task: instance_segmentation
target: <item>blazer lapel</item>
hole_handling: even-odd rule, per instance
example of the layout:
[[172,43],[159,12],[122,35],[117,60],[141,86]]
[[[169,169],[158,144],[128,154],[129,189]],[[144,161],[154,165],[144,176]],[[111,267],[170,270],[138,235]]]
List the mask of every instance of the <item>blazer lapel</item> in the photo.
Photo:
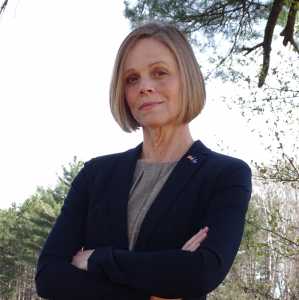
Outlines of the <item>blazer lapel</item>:
[[[199,168],[211,150],[206,147],[201,141],[197,140],[180,160],[174,169],[144,218],[135,246],[135,251],[143,251],[154,230],[180,192]],[[112,178],[110,192],[110,209],[114,242],[114,246],[119,249],[128,250],[127,215],[127,206],[134,172],[137,161],[142,149],[142,142],[137,147],[120,154]],[[187,157],[190,155],[196,157],[197,161],[193,164]]]
[[[145,217],[141,226],[135,246],[134,251],[144,251],[152,233],[163,217],[180,192],[186,185],[191,178],[200,167],[206,158],[206,154],[209,154],[211,150],[206,147],[201,141],[197,140],[186,153],[181,159],[173,170],[168,179],[155,200],[151,206]],[[191,163],[190,159],[186,158],[190,155],[197,158],[196,163]]]
[[114,241],[114,246],[119,249],[128,250],[128,244],[127,221],[127,206],[129,197],[129,193],[131,188],[133,176],[138,158],[141,152],[143,142],[135,148],[129,150],[121,154],[118,159],[113,175],[111,183],[110,192],[110,207],[112,226]]

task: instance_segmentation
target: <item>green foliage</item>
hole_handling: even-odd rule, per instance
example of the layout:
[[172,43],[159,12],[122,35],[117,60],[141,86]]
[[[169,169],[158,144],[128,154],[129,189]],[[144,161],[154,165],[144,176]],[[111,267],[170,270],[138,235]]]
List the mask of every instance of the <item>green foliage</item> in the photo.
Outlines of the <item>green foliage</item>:
[[[283,27],[287,22],[289,11],[291,4],[294,1],[290,0],[289,1],[285,1],[285,4],[281,12],[280,13],[277,23],[277,25],[279,25]],[[295,24],[294,28],[295,38],[298,40],[299,37],[299,15],[297,12],[295,20]],[[299,3],[297,3],[297,9],[299,5]],[[298,42],[297,40],[297,44]]]
[[[49,188],[45,191],[42,191],[43,198],[42,199],[43,202],[48,203],[47,201],[52,201],[46,197],[48,197],[52,196],[54,201],[59,205],[59,210],[62,205],[65,198],[71,186],[72,181],[82,168],[85,162],[81,161],[77,161],[77,157],[75,156],[72,163],[71,161],[69,164],[69,169],[68,169],[64,166],[62,166],[63,172],[63,176],[61,177],[57,175],[58,177],[58,181],[54,189]],[[38,189],[39,193],[41,193],[40,189],[39,191]]]
[[[133,29],[147,20],[158,20],[165,21],[174,25],[182,30],[199,52],[206,54],[210,65],[205,65],[205,77],[209,78],[211,74],[224,80],[229,80],[230,76],[224,68],[218,69],[225,62],[232,68],[235,62],[240,58],[243,53],[246,55],[257,49],[263,49],[263,52],[258,52],[262,58],[266,52],[270,57],[272,38],[272,29],[276,25],[286,27],[288,17],[291,13],[291,6],[295,1],[286,1],[282,7],[279,5],[278,1],[241,1],[231,0],[221,1],[193,0],[189,1],[183,0],[139,0],[132,5],[129,1],[124,1],[125,7],[124,14],[130,21]],[[297,14],[293,32],[289,27],[280,34],[286,37],[286,43],[292,43],[299,52],[297,44],[292,41],[299,38],[299,24],[298,22],[299,14]],[[258,68],[260,75],[266,77],[268,74],[268,68],[271,61],[264,61],[263,66]],[[280,11],[278,18],[275,22],[270,14],[276,10]],[[271,30],[266,32],[264,27],[268,26]]]
[[[255,193],[253,193],[246,218],[245,228],[241,245],[239,251],[232,267],[229,273],[223,282],[218,288],[208,295],[208,299],[236,299],[240,300],[251,299],[298,299],[291,297],[296,296],[299,285],[298,272],[298,241],[298,219],[295,212],[299,210],[299,203],[295,200],[298,195],[298,191],[289,187],[273,183],[266,186],[255,182]],[[293,199],[292,191],[296,195]]]
[[[124,1],[125,5],[125,9],[124,13],[125,17],[129,19],[133,28],[137,26],[144,21],[150,19],[154,19],[166,21],[175,25],[181,29],[189,38],[196,32],[202,33],[203,38],[207,38],[208,44],[199,42],[200,46],[216,47],[216,42],[214,38],[218,34],[230,43],[234,36],[237,36],[238,43],[249,37],[256,39],[261,38],[261,28],[254,28],[253,24],[267,19],[270,10],[272,6],[272,1],[265,2],[262,4],[258,2],[251,2],[251,6],[246,2],[242,2],[234,0],[219,1],[193,0],[189,1],[183,0],[138,0],[134,5],[130,5],[130,1]],[[244,7],[244,3],[248,11],[247,15],[243,16]],[[240,21],[244,28],[239,30]]]
[[[248,210],[243,238],[239,251],[230,272],[221,285],[209,295],[207,299],[277,299],[277,294],[283,299],[297,299],[299,286],[297,261],[299,254],[298,223],[295,218],[298,207],[294,199],[298,199],[299,179],[299,167],[297,161],[298,145],[297,147],[299,118],[298,114],[299,102],[299,73],[298,60],[299,16],[298,10],[299,2],[294,0],[286,1],[279,7],[279,1],[240,1],[230,0],[222,1],[190,0],[138,0],[132,5],[129,1],[125,1],[124,16],[129,19],[133,28],[147,20],[154,19],[168,22],[176,26],[184,32],[197,51],[207,58],[203,69],[206,80],[212,75],[232,83],[236,90],[231,98],[222,97],[229,109],[238,109],[247,122],[249,130],[258,134],[272,158],[269,163],[251,162],[254,168],[253,177],[256,182],[254,189],[258,190],[253,195]],[[289,53],[275,52],[271,41],[278,39],[273,30],[277,25],[282,27],[283,45],[290,45]],[[281,184],[286,187],[287,203],[277,191],[281,189]],[[265,129],[253,125],[255,120],[267,124]],[[222,140],[218,144],[222,151],[228,151]],[[294,207],[294,212],[287,210],[291,202]],[[279,12],[278,18],[274,16],[275,10]],[[294,17],[294,24],[289,20]],[[259,190],[265,192],[259,194]]]
[[[238,86],[236,96],[229,98],[223,97],[223,100],[230,109],[235,108],[239,109],[240,113],[247,121],[249,130],[252,132],[257,129],[257,133],[264,143],[269,143],[264,149],[274,156],[267,165],[263,163],[252,162],[254,166],[258,171],[257,177],[265,184],[272,182],[290,183],[293,188],[299,189],[299,172],[297,152],[299,148],[297,142],[299,137],[298,133],[299,117],[298,113],[299,105],[299,71],[298,58],[295,53],[286,56],[279,51],[273,55],[278,63],[271,68],[272,74],[268,75],[270,82],[265,84],[262,89],[256,88],[257,82],[257,74],[247,75],[243,74],[242,69],[249,68],[252,58],[253,62],[257,62],[257,56],[254,52],[251,57],[242,59],[238,61],[239,68],[237,72],[229,67],[225,66],[230,74],[230,79],[232,83]],[[268,129],[262,127],[258,128],[255,127],[256,122],[267,124]]]
[[[17,282],[24,280],[28,281],[29,296],[34,292],[32,289],[34,285],[34,270],[37,263],[37,259],[46,239],[52,228],[60,212],[61,207],[73,180],[83,166],[83,162],[74,157],[73,162],[69,162],[69,169],[63,166],[63,176],[58,176],[57,184],[53,188],[49,186],[46,190],[42,187],[37,187],[37,193],[31,196],[18,208],[14,202],[9,210],[0,210],[0,298],[4,300],[15,299],[16,286]],[[28,273],[30,278],[23,277]]]
[[7,210],[0,210],[0,271],[0,295],[6,299],[13,299],[15,291],[15,287],[14,283],[16,282],[18,274],[18,269],[22,263],[15,259],[17,252],[20,251],[20,247],[17,242],[17,237],[18,233],[16,224],[18,220],[19,214],[15,203],[12,203],[11,207]]
[[73,180],[84,165],[83,161],[78,161],[75,156],[72,162],[69,163],[69,171],[66,167],[62,166],[63,172],[63,176],[58,176],[58,180],[56,185],[54,188],[48,187],[46,191],[43,187],[37,187],[37,193],[26,200],[20,208],[20,219],[19,226],[21,237],[20,242],[23,247],[24,251],[18,254],[19,259],[25,260],[28,263],[36,265],[38,256],[47,237],[55,223],[64,200],[65,199],[70,188]]

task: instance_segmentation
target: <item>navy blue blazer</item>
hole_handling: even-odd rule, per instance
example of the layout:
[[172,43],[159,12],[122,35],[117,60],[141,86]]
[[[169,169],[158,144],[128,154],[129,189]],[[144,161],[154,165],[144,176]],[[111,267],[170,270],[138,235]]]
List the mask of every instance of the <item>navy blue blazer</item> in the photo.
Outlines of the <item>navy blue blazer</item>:
[[[128,251],[127,224],[127,203],[135,166],[142,149],[142,143],[126,152],[94,158],[84,164],[83,168],[74,179],[59,216],[42,249],[38,262],[36,278],[37,293],[40,297],[48,299],[81,300],[85,299],[122,300],[149,300],[152,295],[163,298],[206,299],[206,295],[212,291],[224,280],[232,265],[239,248],[243,233],[246,214],[251,195],[251,169],[244,161],[211,151],[198,139],[180,160],[172,172],[144,219],[133,251]],[[205,226],[210,227],[207,237],[194,252],[180,250],[189,239]],[[95,249],[88,261],[88,272],[71,265],[72,257],[81,249]],[[192,164],[187,156],[197,157],[197,163]]]

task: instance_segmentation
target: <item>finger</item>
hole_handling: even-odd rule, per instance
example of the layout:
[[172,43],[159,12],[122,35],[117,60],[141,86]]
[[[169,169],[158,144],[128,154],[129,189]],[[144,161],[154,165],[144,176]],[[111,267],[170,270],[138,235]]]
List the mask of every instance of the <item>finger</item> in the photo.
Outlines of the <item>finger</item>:
[[187,247],[193,243],[202,232],[202,228],[200,231],[189,240],[185,243],[184,248],[186,246]]
[[208,228],[203,229],[201,232],[200,232],[194,236],[195,238],[193,242],[191,243],[198,242],[202,242],[207,236]]
[[200,244],[203,240],[205,240],[207,236],[207,233],[203,233],[197,240]]
[[206,227],[205,228],[200,230],[197,234],[192,237],[186,244],[188,243],[189,245],[189,242],[192,243],[200,237],[205,233],[207,233],[209,229],[210,228]]
[[207,236],[207,234],[206,233],[202,233],[202,235],[196,239],[190,244],[186,246],[186,245],[181,249],[184,250],[189,250],[189,251],[195,247],[197,248],[199,246],[196,244],[200,243],[199,244],[203,242],[203,241]]
[[200,245],[200,243],[197,243],[193,245],[189,250],[190,252],[194,252]]
[[[208,227],[204,227],[206,228],[202,229],[188,241],[185,244],[182,249],[183,250],[187,250],[185,249],[191,246],[194,242],[198,241],[201,236],[202,238],[202,235],[208,232],[209,228]],[[206,237],[205,235],[204,239]]]
[[203,231],[207,233],[209,231],[209,227],[206,226],[203,230]]
[[205,232],[204,234],[194,241],[188,248],[189,248],[188,250],[192,248],[201,243],[202,243],[202,242],[207,236],[207,235]]
[[209,227],[206,226],[202,231],[203,232],[207,233],[209,231]]

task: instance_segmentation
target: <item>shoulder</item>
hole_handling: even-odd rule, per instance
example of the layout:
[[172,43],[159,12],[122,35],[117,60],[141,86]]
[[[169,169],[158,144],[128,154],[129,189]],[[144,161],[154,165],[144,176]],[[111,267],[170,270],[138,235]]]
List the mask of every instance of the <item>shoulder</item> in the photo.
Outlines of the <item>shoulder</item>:
[[122,153],[114,153],[116,154],[111,154],[95,157],[84,163],[84,168],[83,168],[85,172],[87,177],[90,179],[97,177],[100,174],[107,174],[108,176],[109,170],[112,170],[115,166],[118,159]]
[[95,157],[84,163],[84,167],[85,171],[88,175],[90,175],[96,171],[100,169],[108,169],[113,166],[116,162],[118,158],[121,153],[117,153],[113,154],[109,154],[101,156]]
[[244,161],[238,158],[233,157],[212,151],[205,161],[209,161],[208,166],[210,170],[213,174],[212,178],[214,179],[214,186],[215,190],[222,190],[231,187],[235,189],[238,188],[248,191],[248,195],[251,195],[252,185],[252,171],[249,165]]
[[83,168],[85,173],[88,178],[92,178],[96,177],[100,174],[104,174],[108,175],[111,171],[112,173],[114,168],[115,167],[117,162],[121,157],[127,153],[128,153],[134,149],[130,149],[123,152],[116,153],[95,157],[84,163],[84,168]]
[[252,189],[252,171],[250,167],[246,162],[241,159],[212,151],[207,156],[205,162],[205,171],[210,179],[215,183],[214,187],[219,186],[241,186],[245,187],[250,190]]
[[215,167],[216,169],[221,170],[226,170],[243,168],[244,169],[251,173],[251,169],[249,165],[244,161],[241,159],[220,153],[212,151],[211,151],[209,155],[207,157],[207,162]]

